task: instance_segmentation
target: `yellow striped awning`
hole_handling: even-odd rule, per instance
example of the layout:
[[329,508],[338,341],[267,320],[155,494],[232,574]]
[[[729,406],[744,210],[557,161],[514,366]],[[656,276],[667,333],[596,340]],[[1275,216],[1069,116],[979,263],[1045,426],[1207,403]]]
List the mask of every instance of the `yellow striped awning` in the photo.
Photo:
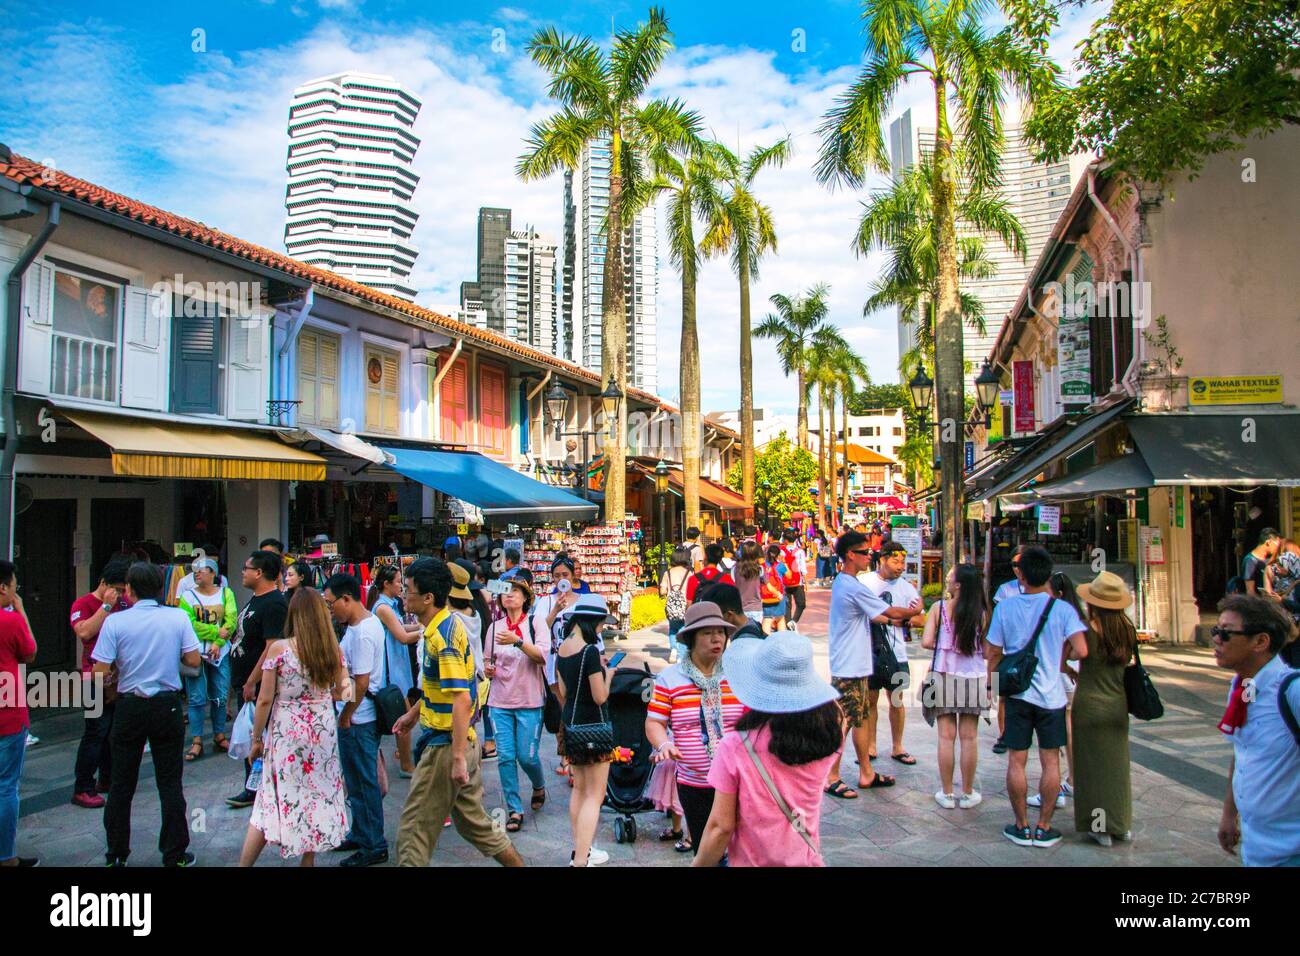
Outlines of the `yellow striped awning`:
[[288,445],[267,434],[241,430],[63,410],[62,415],[112,448],[113,474],[125,476],[200,479],[240,479],[325,481],[326,461],[319,456]]

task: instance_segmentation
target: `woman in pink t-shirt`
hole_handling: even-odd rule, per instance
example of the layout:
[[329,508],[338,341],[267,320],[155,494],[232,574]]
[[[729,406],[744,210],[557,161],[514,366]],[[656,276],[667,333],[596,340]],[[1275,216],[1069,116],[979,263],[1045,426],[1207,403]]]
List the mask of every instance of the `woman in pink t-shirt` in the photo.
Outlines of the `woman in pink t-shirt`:
[[824,866],[819,840],[821,798],[826,774],[843,742],[843,716],[837,700],[839,695],[813,668],[811,642],[798,632],[778,631],[763,640],[739,640],[724,653],[723,664],[735,695],[748,710],[720,743],[709,773],[709,784],[715,789],[715,798],[694,866],[716,866],[725,854],[730,866]]

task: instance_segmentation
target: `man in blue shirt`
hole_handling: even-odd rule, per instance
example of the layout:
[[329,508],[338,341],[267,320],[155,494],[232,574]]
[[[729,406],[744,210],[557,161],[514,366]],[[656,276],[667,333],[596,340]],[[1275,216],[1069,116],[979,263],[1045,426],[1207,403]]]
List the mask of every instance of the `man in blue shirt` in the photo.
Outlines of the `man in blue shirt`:
[[1234,751],[1218,835],[1220,846],[1231,855],[1240,846],[1242,862],[1248,866],[1300,867],[1300,729],[1300,677],[1279,654],[1293,628],[1290,621],[1272,600],[1264,597],[1231,594],[1219,604],[1219,622],[1212,630],[1216,664],[1235,673],[1220,730],[1231,737]]
[[104,679],[116,664],[118,696],[110,739],[113,773],[104,820],[107,838],[107,865],[125,865],[130,853],[131,808],[146,742],[150,748],[161,806],[162,822],[159,844],[164,866],[192,866],[196,857],[188,851],[189,829],[182,783],[185,702],[180,664],[193,668],[200,666],[200,646],[186,612],[159,604],[164,585],[161,568],[146,562],[135,562],[126,573],[126,600],[132,606],[105,619],[92,655],[95,674]]

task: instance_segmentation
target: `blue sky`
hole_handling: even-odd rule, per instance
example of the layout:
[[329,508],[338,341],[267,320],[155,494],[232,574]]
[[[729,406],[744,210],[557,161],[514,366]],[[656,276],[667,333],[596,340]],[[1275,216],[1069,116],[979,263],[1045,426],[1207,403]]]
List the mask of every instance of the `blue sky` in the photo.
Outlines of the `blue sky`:
[[[460,281],[473,277],[475,215],[479,205],[511,206],[516,224],[530,223],[559,240],[562,181],[521,184],[512,173],[528,127],[550,113],[542,74],[527,59],[524,46],[539,25],[590,34],[599,41],[646,16],[642,3],[434,3],[327,0],[146,3],[53,3],[0,17],[0,47],[12,53],[0,99],[0,139],[17,151],[128,195],[197,219],[268,247],[282,249],[287,111],[290,91],[305,80],[346,68],[394,75],[425,101],[415,130],[424,139],[415,163],[419,173],[416,282],[423,305],[455,303]],[[798,4],[758,0],[741,5],[678,3],[666,7],[677,45],[651,92],[683,98],[703,115],[717,137],[746,149],[791,134],[797,155],[790,165],[759,180],[759,189],[774,209],[781,243],[753,289],[755,321],[761,320],[772,292],[792,293],[823,280],[831,285],[831,318],[859,349],[876,381],[896,381],[897,350],[893,314],[861,315],[867,287],[884,260],[879,255],[857,260],[848,248],[862,195],[827,191],[812,180],[820,116],[855,75],[861,61],[860,6],[847,0],[822,0]],[[734,408],[737,401],[736,286],[726,264],[706,264],[699,285],[703,404],[707,410]],[[680,282],[661,250],[659,349],[660,394],[677,398]],[[794,384],[783,380],[770,344],[755,342],[756,403],[785,413],[794,407]],[[1098,13],[1094,6],[1076,14],[1054,39],[1053,52],[1062,65]],[[928,89],[917,83],[902,90],[895,113],[912,106],[918,125],[934,114]]]

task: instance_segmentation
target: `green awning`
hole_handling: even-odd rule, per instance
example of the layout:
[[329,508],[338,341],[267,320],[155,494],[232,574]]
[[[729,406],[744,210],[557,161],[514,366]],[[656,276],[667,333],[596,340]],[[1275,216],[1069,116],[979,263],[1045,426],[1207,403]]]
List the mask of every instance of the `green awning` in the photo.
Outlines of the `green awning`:
[[1156,485],[1272,485],[1300,479],[1300,411],[1243,410],[1232,413],[1178,413],[1133,415],[1126,420],[1130,435],[1150,469]]
[[1153,487],[1155,483],[1152,473],[1141,454],[1134,453],[1089,468],[1072,475],[1030,486],[1024,490],[1032,500],[1050,501],[1092,498],[1097,495],[1122,492],[1127,490]]

